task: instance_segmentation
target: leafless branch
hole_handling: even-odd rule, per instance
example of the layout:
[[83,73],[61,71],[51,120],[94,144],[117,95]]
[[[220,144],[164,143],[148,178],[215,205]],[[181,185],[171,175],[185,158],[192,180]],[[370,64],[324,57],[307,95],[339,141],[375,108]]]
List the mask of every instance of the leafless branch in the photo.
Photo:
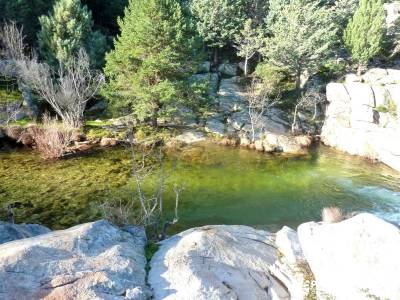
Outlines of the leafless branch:
[[325,100],[325,96],[316,90],[312,89],[307,91],[298,99],[298,100],[295,106],[292,125],[292,133],[295,133],[298,128],[298,114],[300,109],[312,110],[313,111],[313,115],[311,119],[312,121],[316,119],[318,109],[318,105],[324,102]]
[[256,132],[262,132],[264,128],[263,127],[263,122],[261,122],[264,115],[274,106],[280,101],[281,97],[280,92],[273,94],[269,88],[261,83],[255,80],[253,80],[249,87],[247,91],[248,113],[250,119],[252,135],[252,143],[255,139]]

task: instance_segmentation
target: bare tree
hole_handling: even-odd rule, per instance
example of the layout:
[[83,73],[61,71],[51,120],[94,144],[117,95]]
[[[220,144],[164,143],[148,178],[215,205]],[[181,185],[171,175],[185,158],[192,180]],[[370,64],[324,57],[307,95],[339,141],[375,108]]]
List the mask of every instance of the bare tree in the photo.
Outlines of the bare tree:
[[295,107],[291,129],[292,129],[292,133],[295,133],[298,129],[298,114],[301,109],[309,110],[313,111],[313,116],[311,117],[311,121],[314,121],[317,115],[318,109],[318,105],[324,102],[325,100],[325,96],[318,91],[314,89],[313,89],[306,91],[298,100],[295,106]]
[[25,52],[26,48],[24,42],[24,36],[22,32],[22,28],[18,29],[15,22],[11,22],[9,23],[4,23],[0,30],[0,40],[2,45],[2,49],[1,54],[4,58],[15,61],[24,60],[26,57]]
[[[134,146],[131,141],[130,149],[131,153],[132,167],[131,175],[134,182],[135,188],[129,201],[125,202],[120,199],[114,199],[114,201],[107,201],[101,205],[103,216],[111,221],[120,225],[134,224],[144,226],[152,229],[152,232],[157,239],[163,239],[165,238],[168,227],[177,223],[179,219],[178,212],[180,197],[183,187],[176,184],[172,185],[175,196],[175,201],[174,216],[171,221],[165,217],[164,204],[164,193],[168,186],[168,176],[165,171],[164,164],[163,150],[161,148],[155,149],[153,147],[147,148],[143,146]],[[150,184],[153,188],[149,189]]]
[[44,99],[49,103],[54,110],[61,118],[64,123],[74,128],[80,128],[83,124],[83,115],[88,101],[97,94],[104,82],[104,78],[103,74],[94,72],[90,69],[90,63],[89,58],[85,51],[81,50],[77,56],[68,67],[61,66],[56,74],[47,64],[40,63],[35,59],[20,62],[19,67],[21,75],[24,81],[30,86]]
[[272,93],[269,87],[255,80],[253,80],[247,90],[248,113],[250,120],[251,126],[252,142],[256,141],[255,140],[256,132],[262,132],[264,128],[264,124],[262,121],[264,115],[274,106],[279,102],[281,97],[280,92],[276,93]]
[[37,57],[34,53],[26,54],[22,29],[18,29],[14,23],[4,24],[0,32],[0,36],[3,47],[3,56],[9,63],[15,75],[40,95],[43,99],[49,103],[54,110],[61,118],[64,123],[74,128],[80,128],[83,123],[83,114],[88,100],[96,95],[105,81],[103,74],[91,70],[89,58],[83,48],[76,56],[68,67],[61,65],[55,72],[50,66],[45,63],[40,63]]

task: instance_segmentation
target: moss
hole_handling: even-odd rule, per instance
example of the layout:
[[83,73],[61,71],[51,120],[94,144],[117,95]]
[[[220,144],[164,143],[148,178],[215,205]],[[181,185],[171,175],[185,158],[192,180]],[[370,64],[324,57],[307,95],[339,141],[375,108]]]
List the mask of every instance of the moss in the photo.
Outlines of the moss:
[[145,250],[145,256],[147,261],[150,262],[150,261],[154,254],[158,251],[159,247],[160,246],[156,243],[154,242],[150,242],[146,245]]
[[386,96],[385,97],[385,101],[383,105],[378,105],[380,106],[376,107],[376,111],[380,112],[381,113],[387,113],[394,118],[397,118],[397,108],[398,110],[396,103],[391,99]]

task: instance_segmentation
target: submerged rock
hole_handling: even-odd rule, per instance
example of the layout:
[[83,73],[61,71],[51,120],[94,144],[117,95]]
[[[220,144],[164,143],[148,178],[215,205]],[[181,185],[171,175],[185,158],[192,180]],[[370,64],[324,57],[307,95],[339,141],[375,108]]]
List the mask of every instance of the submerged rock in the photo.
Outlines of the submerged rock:
[[0,222],[0,244],[12,241],[31,237],[50,232],[50,229],[40,225],[36,224],[15,224]]
[[301,247],[315,277],[320,299],[356,300],[361,299],[400,299],[400,261],[399,257],[400,249],[400,229],[370,214],[364,213],[339,223],[329,224],[316,223],[312,222],[300,225],[298,231]]
[[186,131],[176,137],[175,139],[180,142],[186,144],[191,144],[203,141],[206,139],[205,135],[203,132],[193,131]]
[[144,230],[136,227],[131,227],[124,230],[119,229],[104,220],[92,223],[84,224],[66,230],[56,231],[41,235],[0,245],[0,293],[2,299],[16,300],[25,299],[147,299],[148,293],[145,282],[145,270],[146,260],[144,254],[144,248],[146,241]]
[[154,299],[239,299],[301,299],[302,295],[296,294],[292,280],[296,279],[289,273],[284,273],[277,263],[279,259],[273,235],[265,231],[255,229],[245,226],[221,226],[207,226],[188,230],[163,241],[159,250],[152,258],[149,276],[149,282],[154,294]]

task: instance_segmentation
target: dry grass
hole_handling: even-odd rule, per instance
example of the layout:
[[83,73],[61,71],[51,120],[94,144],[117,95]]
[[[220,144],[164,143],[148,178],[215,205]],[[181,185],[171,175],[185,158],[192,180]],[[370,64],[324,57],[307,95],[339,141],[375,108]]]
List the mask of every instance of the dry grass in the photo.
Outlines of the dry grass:
[[321,214],[322,220],[325,223],[337,223],[343,220],[343,213],[341,209],[337,207],[324,207]]
[[32,129],[33,137],[34,138],[37,150],[42,154],[43,158],[48,159],[54,159],[61,158],[67,152],[68,148],[72,141],[74,132],[73,128],[61,123],[57,120],[45,115],[43,119],[43,127],[35,127]]

